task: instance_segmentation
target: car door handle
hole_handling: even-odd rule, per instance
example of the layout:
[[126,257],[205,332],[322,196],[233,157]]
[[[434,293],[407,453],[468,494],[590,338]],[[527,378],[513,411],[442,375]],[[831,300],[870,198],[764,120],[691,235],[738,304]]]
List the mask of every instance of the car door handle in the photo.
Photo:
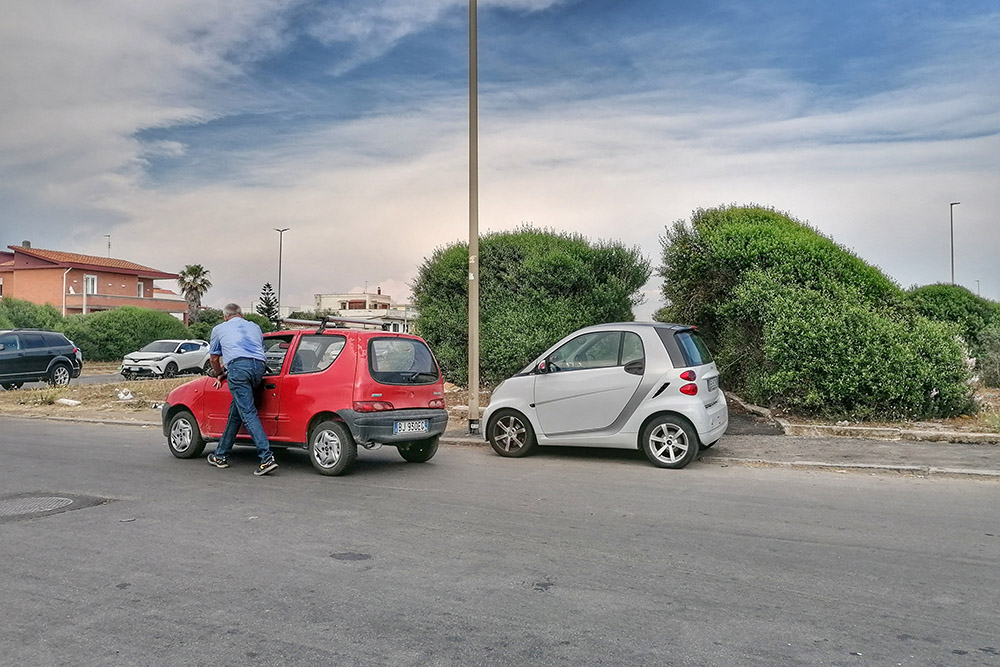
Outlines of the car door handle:
[[268,383],[264,385],[266,389],[274,389],[276,388],[276,384],[272,383]]
[[634,360],[624,365],[624,370],[628,373],[640,376],[644,374],[644,360]]

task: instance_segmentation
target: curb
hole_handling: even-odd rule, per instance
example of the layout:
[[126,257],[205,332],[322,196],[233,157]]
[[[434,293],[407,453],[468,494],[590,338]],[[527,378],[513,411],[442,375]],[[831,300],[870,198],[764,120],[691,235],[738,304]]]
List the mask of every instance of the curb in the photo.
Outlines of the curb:
[[928,442],[941,442],[967,444],[1000,444],[1000,433],[988,433],[949,431],[933,431],[906,429],[891,427],[877,427],[801,424],[793,424],[781,419],[776,420],[786,435],[804,437],[825,437],[834,436],[882,440]]
[[64,422],[128,426],[153,427],[160,428],[162,424],[158,421],[156,422],[144,421],[129,421],[117,419],[84,418],[80,417],[45,417],[26,415],[0,415],[18,419]]
[[872,464],[818,462],[812,461],[769,461],[760,459],[706,455],[697,460],[708,463],[735,463],[748,466],[782,467],[797,469],[835,470],[841,472],[887,472],[914,475],[923,477],[938,476],[1000,480],[1000,470],[951,468],[932,466],[919,466]]

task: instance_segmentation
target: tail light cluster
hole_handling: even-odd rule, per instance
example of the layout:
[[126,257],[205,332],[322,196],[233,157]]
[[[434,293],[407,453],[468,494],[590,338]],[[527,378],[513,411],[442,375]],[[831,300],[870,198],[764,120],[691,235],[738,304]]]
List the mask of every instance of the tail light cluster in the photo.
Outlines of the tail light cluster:
[[686,395],[693,396],[698,394],[698,386],[692,381],[696,380],[696,373],[692,370],[686,370],[680,374],[680,378],[688,382],[688,384],[682,385],[679,389],[680,392]]
[[354,401],[353,406],[355,411],[363,413],[380,412],[394,409],[393,403],[386,401]]
[[428,407],[432,409],[445,409],[445,402],[443,398],[436,398],[438,399],[433,399],[429,402]]

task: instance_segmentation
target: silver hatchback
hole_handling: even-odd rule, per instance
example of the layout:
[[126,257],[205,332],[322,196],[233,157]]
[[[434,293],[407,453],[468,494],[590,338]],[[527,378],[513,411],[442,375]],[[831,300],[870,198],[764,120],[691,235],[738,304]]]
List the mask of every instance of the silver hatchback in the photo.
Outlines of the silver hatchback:
[[654,466],[680,469],[695,459],[700,449],[711,447],[722,437],[728,425],[728,409],[713,357],[694,327],[674,324],[629,322],[597,325],[580,329],[559,341],[516,375],[498,385],[483,416],[484,435],[498,455],[512,458],[526,455],[539,445],[564,445],[642,450]]

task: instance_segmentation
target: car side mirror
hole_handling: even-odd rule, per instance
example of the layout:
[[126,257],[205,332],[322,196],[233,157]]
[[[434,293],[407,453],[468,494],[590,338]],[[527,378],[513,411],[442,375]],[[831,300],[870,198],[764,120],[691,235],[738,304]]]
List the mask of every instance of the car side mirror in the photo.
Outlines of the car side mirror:
[[539,374],[544,374],[549,372],[549,368],[547,360],[541,360],[535,367],[535,372]]

